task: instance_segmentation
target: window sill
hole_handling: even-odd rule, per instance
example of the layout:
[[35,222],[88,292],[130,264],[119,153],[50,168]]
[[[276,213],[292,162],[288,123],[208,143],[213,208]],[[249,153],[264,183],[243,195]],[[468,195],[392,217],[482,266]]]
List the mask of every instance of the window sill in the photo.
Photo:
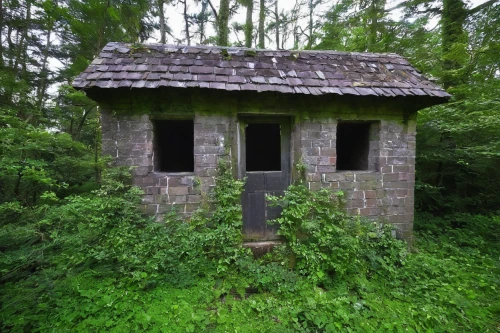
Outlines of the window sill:
[[152,174],[160,176],[195,176],[195,173],[193,172],[169,172],[157,171],[153,171]]

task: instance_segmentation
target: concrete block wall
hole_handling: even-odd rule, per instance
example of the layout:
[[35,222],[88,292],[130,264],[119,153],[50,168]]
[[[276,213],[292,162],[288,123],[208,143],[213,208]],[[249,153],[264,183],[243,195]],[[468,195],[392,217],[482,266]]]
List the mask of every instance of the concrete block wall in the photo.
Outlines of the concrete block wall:
[[415,150],[416,125],[414,120],[408,120],[406,123],[400,120],[365,120],[373,123],[370,129],[370,137],[369,170],[357,171],[337,171],[336,140],[337,120],[320,118],[301,123],[300,138],[302,161],[306,167],[306,181],[310,189],[315,190],[326,187],[345,192],[346,208],[349,213],[392,223],[398,228],[399,236],[409,240],[413,226],[414,210]]
[[158,219],[173,209],[180,213],[188,215],[198,208],[206,196],[210,194],[215,183],[218,161],[220,157],[231,152],[224,147],[230,137],[231,117],[194,115],[194,172],[167,173],[154,171],[153,130],[153,122],[148,115],[115,115],[104,110],[102,114],[102,143],[103,155],[109,155],[113,157],[117,166],[134,166],[132,181],[134,185],[141,187],[145,193],[142,201],[144,212],[157,215]]
[[[390,100],[361,101],[357,99],[335,100],[302,96],[266,95],[240,95],[224,92],[220,95],[201,89],[180,95],[178,91],[166,91],[164,95],[155,94],[143,96],[139,94],[125,99],[122,95],[106,97],[112,102],[102,105],[102,147],[104,155],[111,155],[119,166],[135,166],[133,182],[145,191],[143,206],[145,211],[161,216],[175,207],[178,212],[189,214],[200,206],[215,185],[216,170],[220,156],[229,154],[234,168],[238,170],[238,150],[236,137],[238,132],[238,115],[253,116],[289,117],[292,121],[291,160],[292,177],[298,177],[296,163],[305,163],[307,185],[313,190],[325,187],[344,190],[346,199],[346,208],[350,213],[395,224],[400,231],[400,236],[410,240],[413,224],[415,157],[416,113],[404,112],[406,105]],[[152,121],[156,116],[166,120],[170,117],[194,120],[194,173],[162,173],[154,171],[153,130]],[[363,121],[371,123],[368,161],[370,167],[364,171],[337,171],[337,129],[339,118],[343,121]]]

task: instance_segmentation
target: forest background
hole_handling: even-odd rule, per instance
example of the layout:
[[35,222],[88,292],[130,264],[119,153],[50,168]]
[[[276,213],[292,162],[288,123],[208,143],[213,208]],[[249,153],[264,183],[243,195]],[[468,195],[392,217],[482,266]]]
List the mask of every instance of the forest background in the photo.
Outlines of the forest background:
[[[254,330],[287,331],[374,331],[494,331],[499,329],[499,302],[498,298],[500,227],[500,25],[500,0],[472,4],[461,0],[387,2],[383,0],[257,0],[141,0],[137,1],[115,0],[0,0],[0,294],[2,306],[0,324],[3,330],[83,330],[108,328],[117,331],[141,330],[178,331]],[[70,86],[71,80],[87,67],[103,46],[109,41],[199,44],[261,48],[317,49],[364,52],[393,52],[404,56],[425,75],[439,82],[453,97],[448,104],[420,110],[418,119],[416,187],[416,243],[409,254],[379,226],[351,228],[357,222],[337,211],[333,221],[317,212],[337,207],[320,207],[314,194],[291,188],[288,198],[307,203],[298,222],[294,211],[279,221],[286,239],[286,224],[309,230],[309,242],[304,249],[287,245],[273,257],[253,262],[239,247],[239,210],[236,199],[242,185],[220,174],[219,181],[229,194],[213,198],[227,208],[214,216],[201,212],[189,226],[166,222],[162,228],[152,224],[136,210],[137,190],[127,185],[126,171],[110,168],[100,154],[99,110],[94,102]],[[302,224],[309,220],[337,226],[329,233]],[[353,254],[334,261],[332,247]],[[260,293],[248,297],[244,292],[250,285]],[[297,260],[297,268],[289,265],[291,255]]]

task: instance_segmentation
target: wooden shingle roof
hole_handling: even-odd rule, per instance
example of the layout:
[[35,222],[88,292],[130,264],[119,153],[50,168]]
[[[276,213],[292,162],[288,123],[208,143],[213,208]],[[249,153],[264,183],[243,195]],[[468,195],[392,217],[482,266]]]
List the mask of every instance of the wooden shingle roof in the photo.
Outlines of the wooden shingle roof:
[[84,89],[95,87],[107,89],[114,88],[149,88],[166,87],[185,88],[194,87],[232,91],[273,91],[283,93],[320,95],[327,94],[395,97],[393,96],[429,96],[444,101],[451,96],[441,88],[424,77],[401,56],[393,54],[355,53],[328,51],[255,50],[245,48],[206,46],[177,46],[160,44],[136,45],[120,43],[108,43],[96,59],[73,82],[73,88]]

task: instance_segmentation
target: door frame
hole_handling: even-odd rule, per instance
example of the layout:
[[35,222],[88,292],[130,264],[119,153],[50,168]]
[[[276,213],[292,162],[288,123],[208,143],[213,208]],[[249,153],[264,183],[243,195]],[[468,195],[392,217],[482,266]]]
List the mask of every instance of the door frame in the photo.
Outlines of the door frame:
[[[238,162],[238,179],[244,179],[246,172],[246,140],[245,129],[247,124],[265,124],[269,123],[276,124],[276,123],[280,124],[281,152],[281,171],[287,175],[287,182],[290,186],[291,174],[291,161],[292,157],[291,146],[292,136],[291,138],[292,117],[283,115],[283,116],[272,115],[268,116],[256,115],[239,115],[238,118],[237,147],[238,154],[237,158]],[[288,140],[283,140],[283,137],[288,137]],[[288,154],[283,154],[283,152],[288,152]]]
[[[278,191],[281,193],[285,191],[290,184],[292,177],[291,173],[292,153],[291,149],[292,145],[292,117],[288,116],[259,116],[242,116],[238,117],[237,150],[238,148],[238,178],[243,179],[249,175],[246,170],[246,128],[248,124],[280,124],[280,162],[281,170],[269,171],[252,171],[248,173],[263,174],[280,172],[282,177],[283,189]],[[267,219],[268,209],[264,207],[264,226],[262,238],[255,238],[245,233],[245,206],[244,202],[247,195],[251,195],[252,191],[247,192],[246,185],[242,193],[243,223],[244,223],[242,231],[245,240],[258,241],[265,241],[278,239],[276,236],[276,227],[271,227],[266,224]],[[265,207],[267,206],[264,200]]]

